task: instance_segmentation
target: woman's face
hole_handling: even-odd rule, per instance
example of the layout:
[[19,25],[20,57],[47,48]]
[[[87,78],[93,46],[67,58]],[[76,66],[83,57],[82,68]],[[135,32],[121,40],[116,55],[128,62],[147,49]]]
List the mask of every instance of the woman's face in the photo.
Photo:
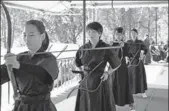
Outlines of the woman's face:
[[116,40],[121,41],[124,39],[124,34],[116,32],[115,35]]
[[35,52],[39,50],[45,37],[45,34],[40,34],[40,33],[37,28],[37,27],[31,24],[26,24],[25,28],[25,32],[26,42],[27,46],[30,51],[34,51]]
[[98,42],[101,35],[96,31],[92,29],[88,29],[87,31],[87,35],[89,39],[92,43]]
[[138,35],[135,31],[131,31],[131,36],[133,41],[135,41],[136,40]]

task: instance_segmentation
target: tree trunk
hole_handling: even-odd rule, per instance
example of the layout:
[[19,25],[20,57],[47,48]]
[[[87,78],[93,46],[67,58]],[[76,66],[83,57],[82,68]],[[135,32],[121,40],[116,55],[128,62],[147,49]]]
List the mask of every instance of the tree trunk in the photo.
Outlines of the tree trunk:
[[12,33],[11,44],[11,48],[13,46],[15,37],[15,33],[13,32],[15,32],[15,28],[16,24],[14,23],[16,23],[14,19],[12,27]]
[[150,13],[150,7],[148,7],[148,15],[149,13],[148,22],[148,34],[150,38],[150,22],[151,18]]
[[131,17],[132,19],[131,15],[132,16],[131,12],[131,8],[129,8],[129,34],[128,32],[129,36],[128,34],[128,39],[131,39]]
[[158,20],[157,16],[158,18],[157,13],[158,8],[157,7],[155,8],[156,14],[156,23],[155,21],[156,25],[155,23],[156,29],[156,45],[158,41],[157,40],[157,34],[158,36],[157,32],[158,34],[157,29],[157,18]]
[[7,25],[7,21],[3,22],[6,23],[6,25],[4,25],[4,48],[7,49]]

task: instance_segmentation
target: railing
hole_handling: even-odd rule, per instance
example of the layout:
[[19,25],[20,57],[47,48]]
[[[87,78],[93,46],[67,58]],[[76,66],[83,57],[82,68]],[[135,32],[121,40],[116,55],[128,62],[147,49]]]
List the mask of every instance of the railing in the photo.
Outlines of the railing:
[[68,85],[72,83],[72,81],[70,80],[76,79],[78,82],[79,78],[80,80],[79,75],[77,75],[73,74],[71,70],[76,69],[76,67],[74,63],[74,57],[70,57],[68,58],[62,58],[57,60],[59,68],[59,72],[58,79],[56,81],[58,82],[56,82],[54,87],[56,88],[62,86],[62,85],[66,85],[66,84]]

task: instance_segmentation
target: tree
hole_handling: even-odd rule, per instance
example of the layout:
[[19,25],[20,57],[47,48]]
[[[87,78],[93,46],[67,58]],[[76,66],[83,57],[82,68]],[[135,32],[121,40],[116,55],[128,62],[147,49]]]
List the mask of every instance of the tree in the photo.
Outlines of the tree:
[[[58,41],[66,43],[77,43],[77,41],[81,36],[82,38],[83,26],[83,16],[73,15],[51,15],[44,13],[40,13],[32,11],[12,8],[8,8],[11,17],[12,23],[12,33],[14,40],[14,45],[23,46],[25,45],[23,38],[23,35],[25,22],[31,19],[37,19],[43,21],[46,27],[46,30],[50,38],[51,43],[52,42],[58,42]],[[123,27],[126,33],[126,39],[130,39],[130,32],[132,28],[137,28],[139,32],[139,37],[142,39],[146,33],[150,33],[149,34],[150,37],[155,38],[156,31],[156,27],[155,26],[156,22],[155,7],[146,7],[142,8],[113,8],[97,9],[98,14],[97,17],[99,22],[103,25],[104,29],[102,39],[106,41],[107,42],[112,41],[114,36],[114,29],[119,26]],[[159,7],[157,11],[158,15],[157,18],[157,26],[158,30],[157,34],[159,40],[166,40],[168,35],[168,7]],[[7,27],[6,23],[5,14],[1,13],[2,22],[1,23],[1,42],[6,48],[6,41]],[[70,10],[65,10],[65,13],[69,13],[71,14],[73,12],[82,14],[83,9],[68,9]],[[92,9],[88,9],[87,8],[86,13],[90,13]],[[86,18],[87,20],[91,18]]]

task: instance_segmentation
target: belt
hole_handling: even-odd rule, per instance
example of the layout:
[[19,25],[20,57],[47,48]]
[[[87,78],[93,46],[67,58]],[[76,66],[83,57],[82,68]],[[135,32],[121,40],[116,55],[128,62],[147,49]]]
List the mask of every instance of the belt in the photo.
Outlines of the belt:
[[33,96],[31,95],[32,96],[28,95],[20,95],[20,97],[19,101],[23,102],[25,104],[33,104],[42,102],[50,100],[50,93],[45,93],[47,94],[42,94]]
[[139,59],[139,56],[135,57],[129,57],[130,60],[135,59]]

